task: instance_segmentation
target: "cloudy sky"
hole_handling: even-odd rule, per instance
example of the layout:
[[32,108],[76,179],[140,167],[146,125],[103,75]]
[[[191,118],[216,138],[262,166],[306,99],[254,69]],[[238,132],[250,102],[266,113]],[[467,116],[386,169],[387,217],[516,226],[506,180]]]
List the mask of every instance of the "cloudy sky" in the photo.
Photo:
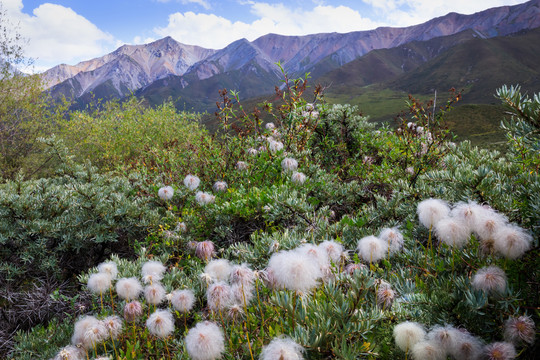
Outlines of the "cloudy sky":
[[17,26],[19,31],[29,42],[25,45],[26,55],[35,59],[35,70],[40,71],[62,63],[72,64],[103,55],[124,44],[142,44],[170,35],[178,41],[208,48],[219,49],[240,38],[251,40],[268,33],[275,33],[287,35],[301,35],[324,32],[346,32],[373,29],[380,26],[402,27],[422,23],[432,18],[454,12],[469,14],[493,7],[521,3],[525,0],[296,0],[268,1],[242,0],[10,0],[0,0],[5,15],[12,26]]

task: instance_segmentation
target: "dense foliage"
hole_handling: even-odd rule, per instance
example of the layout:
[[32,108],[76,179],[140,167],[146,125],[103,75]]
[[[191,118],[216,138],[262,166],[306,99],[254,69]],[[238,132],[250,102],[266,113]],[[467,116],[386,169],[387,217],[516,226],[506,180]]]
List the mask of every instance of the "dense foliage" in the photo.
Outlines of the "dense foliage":
[[[5,315],[4,350],[13,359],[53,358],[57,359],[116,358],[232,359],[327,358],[357,359],[462,358],[463,344],[469,344],[473,356],[501,350],[519,353],[518,358],[532,358],[538,350],[533,323],[538,324],[540,184],[538,176],[538,94],[532,100],[522,96],[517,88],[501,89],[498,95],[514,114],[505,124],[511,150],[506,154],[472,147],[468,142],[454,144],[442,124],[444,109],[433,115],[431,107],[412,99],[399,127],[375,127],[353,107],[345,105],[326,106],[318,88],[311,95],[306,79],[286,80],[282,89],[276,89],[281,104],[265,104],[251,114],[236,103],[235,94],[223,91],[218,116],[224,126],[212,136],[199,126],[189,114],[177,113],[171,105],[146,110],[134,99],[122,104],[109,104],[98,110],[74,113],[69,121],[59,122],[58,136],[43,139],[55,175],[31,180],[16,177],[0,185],[1,282],[10,293],[1,294]],[[38,292],[48,307],[34,305],[38,311],[49,311],[50,316],[38,316],[26,307],[17,318],[20,302]],[[493,219],[501,233],[487,235],[473,217]],[[449,213],[435,221],[424,209],[433,202]],[[412,326],[419,333],[427,329],[415,342],[400,332],[403,326]],[[264,110],[273,122],[262,122]]]

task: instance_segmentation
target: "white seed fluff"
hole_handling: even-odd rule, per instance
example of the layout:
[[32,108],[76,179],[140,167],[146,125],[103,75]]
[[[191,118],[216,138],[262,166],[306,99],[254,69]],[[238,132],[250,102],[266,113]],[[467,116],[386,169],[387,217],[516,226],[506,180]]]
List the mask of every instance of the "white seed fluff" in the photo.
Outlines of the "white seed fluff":
[[384,242],[388,244],[389,249],[390,253],[398,252],[403,246],[404,238],[401,232],[395,227],[393,228],[384,228],[378,237]]
[[184,184],[188,189],[193,191],[194,190],[200,185],[200,180],[197,176],[191,175],[187,175],[184,179]]
[[302,353],[304,348],[291,339],[287,337],[281,337],[279,338],[274,338],[268,345],[264,346],[261,352],[260,356],[260,360],[299,360],[303,359]]
[[281,163],[281,164],[283,171],[287,171],[289,172],[296,171],[298,167],[298,163],[295,159],[291,158],[284,158]]
[[445,201],[438,199],[431,198],[420,202],[417,207],[417,212],[419,219],[420,223],[428,229],[435,225],[439,221],[449,215],[450,209],[448,205]]
[[302,292],[306,292],[317,286],[319,280],[322,276],[319,263],[316,261],[293,251],[281,251],[272,255],[269,261],[268,270],[273,275],[273,279],[277,287]]
[[174,193],[174,189],[170,186],[164,186],[166,187],[161,187],[158,191],[158,196],[163,200],[167,201],[171,199],[173,197]]
[[358,241],[357,249],[360,257],[364,261],[369,263],[373,262],[377,262],[384,258],[388,250],[388,244],[380,239],[374,236],[366,236]]
[[223,332],[215,323],[207,321],[199,322],[194,328],[190,329],[185,339],[185,343],[188,354],[194,360],[212,360],[220,358],[225,349]]
[[457,248],[459,249],[464,247],[470,238],[470,227],[463,221],[458,218],[451,217],[447,217],[442,219],[435,224],[434,228],[434,232],[438,239],[443,243],[451,247]]
[[92,292],[97,294],[101,294],[109,290],[111,286],[111,276],[107,273],[103,273],[95,273],[89,276],[88,283],[88,289]]
[[232,266],[228,260],[224,259],[215,259],[217,260],[212,260],[204,267],[204,272],[210,275],[213,281],[227,281],[229,277],[232,270]]
[[505,292],[507,285],[507,278],[505,272],[500,268],[493,265],[479,269],[472,279],[472,285],[476,290],[480,290],[485,292],[489,294],[500,294]]
[[157,283],[153,283],[153,284],[147,286],[144,290],[144,295],[146,300],[149,304],[156,305],[160,304],[164,299],[166,294],[166,292],[164,288],[161,284]]
[[169,336],[173,333],[174,329],[174,319],[171,312],[168,310],[157,310],[149,316],[146,322],[146,326],[150,334],[160,338],[165,338]]
[[407,321],[399,324],[394,327],[393,334],[396,344],[401,350],[406,351],[410,351],[415,344],[424,340],[426,335],[426,331],[424,330],[423,326],[418,323],[414,322]]
[[192,309],[195,302],[195,296],[192,290],[186,290],[177,290],[172,293],[171,302],[175,310],[176,310],[182,313],[187,313]]
[[117,275],[118,275],[118,271],[116,263],[112,261],[108,261],[110,262],[105,262],[98,265],[98,271],[102,273],[106,273],[110,275],[111,279],[116,279]]
[[514,259],[521,257],[530,248],[532,241],[532,236],[520,227],[513,225],[506,225],[498,230],[494,235],[494,249],[507,258]]
[[119,280],[116,284],[116,291],[119,297],[128,301],[137,299],[142,291],[142,286],[136,278],[132,277],[133,278],[123,278]]

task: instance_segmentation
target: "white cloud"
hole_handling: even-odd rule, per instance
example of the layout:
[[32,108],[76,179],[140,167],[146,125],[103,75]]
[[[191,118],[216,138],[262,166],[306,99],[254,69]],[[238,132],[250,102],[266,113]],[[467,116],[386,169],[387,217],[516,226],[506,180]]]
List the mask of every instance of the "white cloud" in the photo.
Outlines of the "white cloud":
[[88,20],[71,9],[60,5],[45,3],[34,9],[31,15],[22,12],[23,5],[21,0],[2,0],[3,5],[12,24],[18,26],[18,31],[24,38],[28,39],[28,43],[24,45],[25,55],[36,60],[36,70],[54,66],[61,62],[68,63],[73,63],[102,55],[119,45],[113,36],[104,32]]
[[[197,4],[208,10],[210,7],[209,3],[205,0],[176,0],[179,2],[185,5],[195,3],[193,4]],[[153,0],[162,3],[167,3],[173,1],[171,0]]]
[[222,48],[234,41],[243,38],[253,40],[268,33],[274,33],[290,35],[303,35],[324,32],[346,32],[371,29],[383,25],[364,17],[358,12],[346,6],[327,6],[319,5],[310,10],[304,10],[291,8],[283,4],[273,4],[250,1],[251,11],[258,18],[250,23],[238,21],[234,23],[223,17],[212,14],[208,14],[189,12],[181,13],[179,12],[169,15],[168,26],[154,29],[155,33],[162,37],[169,35],[182,43],[199,45],[204,47],[217,49]]

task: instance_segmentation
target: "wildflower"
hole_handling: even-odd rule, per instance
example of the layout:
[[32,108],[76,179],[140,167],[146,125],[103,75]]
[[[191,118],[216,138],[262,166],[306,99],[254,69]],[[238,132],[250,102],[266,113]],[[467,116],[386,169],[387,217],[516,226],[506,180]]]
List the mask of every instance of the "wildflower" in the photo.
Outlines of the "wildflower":
[[115,262],[109,261],[110,262],[105,262],[98,265],[98,271],[101,273],[108,273],[111,279],[116,279],[118,272],[117,266]]
[[248,168],[248,164],[246,162],[242,161],[238,161],[236,164],[236,168],[241,171],[247,170]]
[[152,283],[155,281],[159,281],[163,278],[163,274],[166,270],[166,267],[159,261],[148,261],[143,264],[141,271],[141,274],[145,283]]
[[317,246],[325,251],[328,257],[333,263],[337,264],[341,260],[343,253],[343,246],[335,241],[327,240],[326,240]]
[[202,242],[197,243],[195,251],[197,257],[198,257],[206,261],[210,259],[214,254],[215,253],[215,249],[214,245],[212,241],[207,240]]
[[470,238],[470,227],[463,221],[458,218],[448,217],[442,219],[435,224],[434,229],[435,234],[439,239],[442,242],[449,246],[456,248],[462,248]]
[[179,231],[183,233],[187,231],[187,227],[185,223],[183,222],[178,222],[176,227],[175,231]]
[[171,335],[174,330],[174,320],[172,314],[169,310],[157,310],[149,316],[146,322],[146,326],[150,334],[160,338],[165,338]]
[[83,348],[80,348],[76,346],[70,345],[68,345],[60,350],[59,353],[51,360],[85,360],[86,358],[85,353]]
[[214,202],[215,200],[215,196],[212,195],[201,191],[200,191],[196,194],[195,198],[197,202],[200,206],[203,206]]
[[207,297],[208,305],[210,309],[215,311],[226,308],[231,302],[232,298],[232,291],[231,287],[227,284],[223,282],[218,282],[209,286],[206,293]]
[[268,139],[269,147],[270,152],[275,153],[283,149],[283,143],[279,141],[276,141],[272,139]]
[[297,252],[287,251],[281,251],[272,255],[269,261],[268,267],[272,272],[276,285],[280,287],[295,291],[306,292],[316,286],[320,277],[322,276],[319,264],[306,256],[303,256]]
[[200,184],[200,180],[197,176],[191,175],[187,175],[184,180],[184,184],[188,189],[192,191],[196,189]]
[[360,258],[369,263],[375,262],[375,263],[383,259],[385,255],[388,250],[388,244],[385,242],[374,236],[368,236],[359,240],[357,247]]
[[253,292],[254,288],[252,284],[248,284],[234,283],[231,287],[231,296],[232,302],[234,302],[246,305],[250,303],[253,298]]
[[442,200],[431,198],[420,202],[417,207],[417,213],[420,221],[425,228],[430,228],[443,218],[448,217],[450,209],[447,203]]
[[99,322],[99,320],[93,316],[84,316],[75,323],[74,328],[74,332],[72,336],[71,341],[72,345],[79,346],[79,345],[87,349],[91,347],[92,343],[87,340],[85,336],[87,330],[91,328],[94,324]]
[[534,344],[535,334],[535,325],[533,320],[528,316],[520,316],[518,317],[511,317],[505,321],[504,328],[504,337],[506,341],[514,344],[518,345],[523,342],[530,344]]
[[293,252],[297,252],[302,255],[306,256],[309,259],[316,261],[318,264],[322,273],[329,272],[330,270],[330,263],[328,254],[325,250],[320,247],[316,246],[312,244],[305,244],[293,250]]
[[160,304],[163,300],[165,296],[166,292],[164,288],[161,284],[157,283],[153,283],[155,284],[150,285],[145,288],[144,293],[145,298],[149,304],[156,305]]
[[530,247],[532,240],[532,236],[520,227],[511,225],[507,225],[498,230],[494,235],[494,246],[495,250],[507,258],[514,259],[521,257]]
[[143,312],[142,305],[140,302],[136,301],[131,301],[124,306],[124,319],[129,322],[133,322],[137,320],[138,318],[142,316]]
[[189,290],[177,290],[172,293],[171,302],[175,310],[176,310],[182,313],[186,313],[190,311],[193,307],[195,301],[195,297],[193,291]]
[[399,251],[403,246],[404,240],[403,236],[396,226],[393,228],[386,228],[382,230],[379,236],[379,239],[388,244],[389,252],[392,253]]
[[481,342],[476,338],[465,331],[455,330],[459,333],[456,337],[455,340],[448,350],[449,354],[455,359],[466,360],[475,360],[479,359],[482,353],[483,347]]
[[291,177],[291,181],[296,184],[302,185],[306,180],[306,175],[300,172],[294,172]]
[[228,318],[229,318],[236,321],[237,320],[243,316],[244,314],[243,306],[237,303],[230,305],[227,310],[227,314]]
[[89,276],[88,285],[89,290],[94,293],[101,294],[107,291],[111,286],[111,276],[107,273],[96,273]]
[[380,286],[377,291],[377,304],[382,308],[387,310],[391,308],[394,300],[395,298],[395,293],[391,288],[390,286]]
[[304,351],[303,347],[298,344],[290,338],[286,337],[281,337],[277,338],[274,338],[268,345],[264,346],[261,352],[260,359],[263,360],[274,360],[278,359],[283,360],[299,360],[303,359],[302,352]]
[[490,294],[498,294],[502,293],[506,290],[507,284],[507,278],[505,272],[500,268],[496,266],[490,266],[479,269],[472,279],[472,286],[477,290],[481,290]]
[[471,229],[475,232],[479,239],[483,241],[487,240],[492,239],[495,233],[506,224],[508,220],[505,216],[498,213],[490,208],[480,207],[478,212],[474,219],[474,222]]
[[190,329],[185,339],[185,343],[188,354],[194,360],[212,360],[220,358],[225,349],[223,332],[215,323],[207,321],[199,322],[194,328]]
[[249,286],[253,284],[255,277],[255,275],[252,269],[250,269],[248,265],[244,263],[240,265],[233,265],[230,275],[230,279],[233,284],[236,283],[241,284],[245,286]]
[[283,171],[292,172],[292,171],[296,171],[298,167],[298,163],[295,159],[291,158],[284,158],[281,163],[281,164]]
[[464,224],[470,228],[473,227],[478,217],[482,211],[482,207],[472,200],[467,203],[461,202],[455,205],[455,207],[451,210],[450,215],[452,217],[461,220]]
[[137,299],[142,291],[142,287],[140,283],[136,278],[132,277],[133,278],[123,278],[118,281],[116,285],[116,291],[119,297],[128,301],[131,300]]
[[446,354],[436,342],[432,341],[420,341],[413,345],[412,350],[412,356],[414,360],[446,360]]
[[411,350],[414,345],[419,342],[424,340],[426,333],[423,327],[419,323],[406,321],[399,324],[394,327],[393,334],[396,344],[399,348],[405,352]]
[[96,320],[98,321],[93,322],[86,328],[86,332],[84,334],[84,341],[83,346],[87,348],[93,347],[98,344],[106,340],[109,336],[108,330],[105,325],[102,321]]
[[484,358],[487,360],[507,360],[516,359],[517,355],[514,345],[510,343],[506,342],[495,342],[484,347]]
[[171,199],[173,199],[172,198],[174,194],[174,190],[171,186],[167,186],[165,187],[161,187],[158,191],[158,196],[163,200],[167,201]]
[[454,347],[457,342],[461,337],[461,333],[456,329],[450,325],[444,326],[436,325],[427,335],[427,339],[432,341],[439,345],[444,352],[448,352],[452,348]]
[[271,122],[270,122],[266,124],[265,127],[268,130],[274,130],[275,128],[275,124]]
[[254,148],[249,148],[247,151],[247,152],[249,155],[254,156],[258,154],[258,150]]
[[345,266],[344,272],[345,272],[352,276],[357,270],[363,270],[368,268],[363,264],[350,263]]
[[232,268],[232,267],[229,261],[225,259],[215,259],[217,260],[212,260],[204,267],[204,272],[210,275],[213,280],[220,281],[225,281],[229,278]]
[[108,332],[111,339],[116,339],[122,332],[123,323],[120,317],[113,315],[115,316],[109,316],[104,319],[103,318],[103,323],[105,326]]
[[214,191],[218,192],[222,192],[226,191],[228,186],[226,182],[224,181],[218,181],[214,183],[213,187]]

